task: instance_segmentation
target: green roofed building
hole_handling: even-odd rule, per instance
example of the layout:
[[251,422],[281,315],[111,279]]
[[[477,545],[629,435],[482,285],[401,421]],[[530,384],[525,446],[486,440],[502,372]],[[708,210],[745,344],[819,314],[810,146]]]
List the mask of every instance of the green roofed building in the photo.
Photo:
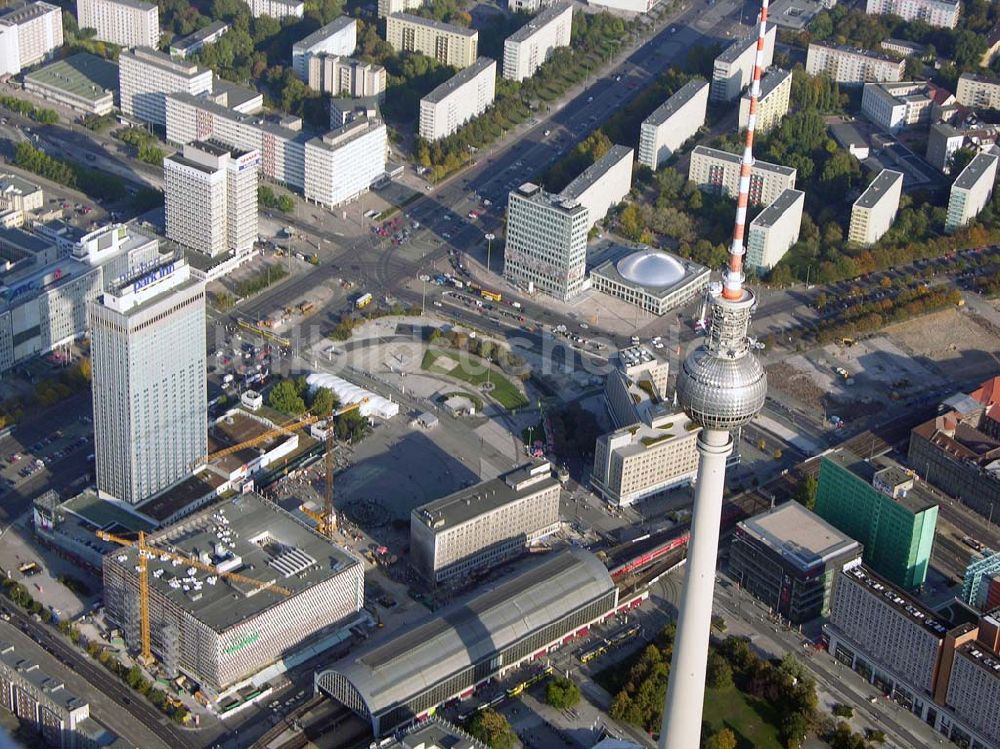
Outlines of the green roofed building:
[[118,67],[115,63],[85,52],[81,52],[26,74],[24,78],[25,90],[55,104],[65,106],[82,113],[100,116],[110,113],[114,108],[118,84]]
[[924,583],[931,554],[938,511],[938,506],[929,491],[908,471],[895,462],[882,457],[866,461],[848,450],[838,449],[824,456],[821,463],[815,511],[819,516],[864,545],[863,559],[872,569],[898,586],[914,590]]

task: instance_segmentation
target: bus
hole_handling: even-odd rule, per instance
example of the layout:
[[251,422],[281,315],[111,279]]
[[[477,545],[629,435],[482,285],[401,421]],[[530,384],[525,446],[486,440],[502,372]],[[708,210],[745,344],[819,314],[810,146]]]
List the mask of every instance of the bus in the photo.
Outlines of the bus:
[[370,292],[366,292],[358,297],[355,301],[355,309],[361,309],[369,305],[373,300],[373,296]]
[[497,302],[502,302],[502,294],[499,292],[492,291],[484,288],[480,290],[482,298],[492,301]]

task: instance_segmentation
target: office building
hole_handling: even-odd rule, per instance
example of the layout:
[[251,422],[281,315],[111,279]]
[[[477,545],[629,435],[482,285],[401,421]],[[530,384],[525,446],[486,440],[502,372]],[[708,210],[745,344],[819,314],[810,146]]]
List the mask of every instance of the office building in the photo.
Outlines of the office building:
[[990,76],[966,72],[959,76],[955,97],[958,103],[964,106],[976,109],[1000,109],[1000,79]]
[[278,19],[289,17],[302,18],[304,13],[304,4],[303,0],[246,0],[253,17],[269,16]]
[[345,16],[341,16],[299,41],[294,43],[292,49],[293,70],[303,81],[308,79],[308,64],[311,57],[322,54],[332,55],[338,57],[349,57],[354,54],[357,44],[357,20]]
[[659,414],[648,423],[635,423],[598,437],[595,447],[591,484],[593,491],[610,504],[624,507],[693,482],[697,473],[698,456],[697,437],[700,429],[680,410]]
[[14,74],[53,57],[64,43],[61,8],[39,0],[32,2],[21,0],[0,10],[0,60],[5,71]]
[[238,255],[249,253],[257,239],[257,195],[260,154],[256,151],[242,151],[215,141],[194,141],[184,145],[182,152],[164,159],[165,224],[167,237],[185,246],[214,257],[227,252]]
[[381,19],[397,13],[404,13],[408,11],[420,8],[424,6],[424,0],[377,0],[377,17]]
[[207,452],[205,285],[193,279],[189,265],[180,255],[163,256],[155,264],[105,291],[102,299],[89,305],[88,316],[91,335],[92,383],[97,487],[101,495],[135,505],[186,477]]
[[[44,195],[41,187],[15,174],[0,174],[0,217],[5,216],[10,212],[20,214],[21,218],[17,223],[18,227],[24,224],[24,214],[39,210],[44,206]],[[2,223],[8,223],[1,218]],[[5,262],[10,260],[4,257]]]
[[940,27],[954,29],[957,24],[960,12],[960,4],[958,0],[867,0],[866,11],[868,15],[893,15],[902,17],[905,21],[919,21],[933,27]]
[[867,118],[887,132],[894,133],[913,127],[930,123],[935,106],[944,107],[954,103],[955,97],[945,90],[926,82],[912,82],[886,83],[866,83],[863,88],[862,111]]
[[310,56],[307,63],[306,82],[311,89],[330,94],[334,97],[344,96],[352,98],[372,97],[383,98],[387,81],[385,67],[352,58],[335,56],[324,53]]
[[611,359],[611,368],[605,382],[605,400],[613,425],[619,429],[639,423],[651,425],[663,415],[673,413],[667,393],[669,362],[644,345],[636,344],[620,350]]
[[81,52],[55,61],[24,75],[24,89],[45,100],[87,115],[103,116],[112,112],[119,79],[119,69],[115,63],[85,52]]
[[798,241],[804,204],[805,192],[787,188],[772,202],[757,215],[748,227],[746,245],[746,264],[759,274],[769,272],[784,256],[787,251]]
[[77,0],[77,21],[80,29],[95,29],[97,39],[127,48],[139,47],[158,48],[160,34],[158,5],[140,0]]
[[876,243],[891,227],[897,215],[903,182],[903,173],[893,170],[883,169],[853,204],[847,240],[865,248]]
[[533,75],[550,57],[554,49],[567,46],[571,44],[573,11],[571,5],[557,2],[545,8],[530,21],[504,41],[503,77],[510,80],[521,81]]
[[366,117],[356,119],[338,129],[305,142],[305,176],[304,197],[308,200],[327,207],[337,206],[355,198],[369,190],[372,184],[382,178],[386,171],[387,131],[384,122],[378,118],[370,119]]
[[170,55],[183,59],[198,52],[207,45],[215,43],[231,28],[230,24],[224,21],[213,21],[206,26],[185,37],[172,39],[170,46]]
[[[750,84],[752,80],[758,41],[758,36],[755,32],[752,36],[735,41],[714,60],[710,97],[714,102],[727,102],[735,100]],[[765,73],[772,63],[775,45],[777,27],[773,24],[769,24],[766,33],[761,72]]]
[[864,562],[900,587],[914,589],[922,586],[926,577],[933,543],[938,511],[938,505],[926,487],[907,471],[891,460],[881,457],[866,461],[845,449],[838,449],[824,455],[821,460],[815,513],[864,545]]
[[582,290],[585,277],[587,236],[590,227],[589,212],[583,205],[546,192],[533,183],[525,183],[509,194],[505,253],[503,274],[507,281],[533,294],[536,290],[567,302]]
[[688,259],[663,251],[643,246],[625,249],[626,253],[616,259],[609,259],[591,271],[590,277],[592,288],[606,294],[623,300],[647,312],[661,316],[703,294],[709,283],[709,269]]
[[1000,553],[984,548],[979,555],[975,556],[966,568],[963,577],[961,600],[980,611],[992,611],[1000,606]]
[[989,202],[992,195],[996,178],[998,157],[991,153],[978,153],[954,180],[951,188],[944,231],[951,233],[963,228],[973,221]]
[[847,85],[858,85],[874,82],[898,82],[903,80],[905,61],[866,50],[814,42],[810,42],[807,53],[806,72],[811,75],[825,75],[835,82]]
[[410,545],[414,568],[427,580],[435,584],[458,579],[469,579],[478,571],[501,563],[519,554],[534,541],[558,529],[560,485],[548,461],[538,461],[521,466],[499,477],[467,488],[413,509],[410,520]]
[[633,161],[633,149],[620,145],[613,145],[606,154],[589,166],[568,185],[564,188],[560,195],[565,200],[576,202],[584,206],[588,210],[589,222],[588,229],[605,218],[609,210],[620,203],[630,193]]
[[386,17],[386,41],[398,52],[419,52],[443,64],[462,69],[473,64],[478,56],[478,31],[404,13],[397,13]]
[[618,590],[603,563],[588,551],[575,547],[546,556],[543,561],[515,577],[460,604],[450,606],[425,623],[409,628],[391,639],[315,673],[316,691],[339,702],[370,723],[375,737],[385,736],[401,725],[428,717],[438,706],[454,698],[470,696],[479,685],[510,672],[527,661],[538,658],[588,632],[590,626],[641,600],[618,605]]
[[860,559],[863,549],[857,541],[845,535],[797,502],[792,501],[769,511],[740,522],[737,526],[730,545],[729,577],[794,626],[829,614],[835,576],[846,564]]
[[175,60],[168,55],[148,47],[122,51],[119,57],[119,82],[120,106],[123,114],[142,122],[166,126],[166,95],[179,92],[195,95],[212,92],[212,71],[203,69],[194,64]]
[[709,85],[704,79],[695,78],[684,85],[643,121],[641,125],[637,161],[654,171],[702,127],[705,122],[709,91]]
[[[295,661],[296,650],[305,646],[328,646],[341,640],[329,635],[354,623],[353,618],[363,604],[363,567],[360,561],[274,504],[252,492],[197,513],[147,537],[147,543],[195,558],[217,569],[215,573],[175,564],[154,554],[148,561],[149,608],[151,648],[159,663],[172,675],[183,673],[196,680],[207,694],[218,695],[271,666],[279,672]],[[122,629],[127,644],[135,649],[139,645],[137,549],[125,546],[104,556],[104,600],[108,619]],[[224,576],[225,572],[239,573],[263,585]],[[321,632],[328,635],[325,641],[318,639]]]
[[[741,156],[739,155],[699,145],[694,148],[691,153],[688,178],[692,181],[703,191],[724,195],[735,199],[738,193]],[[767,205],[773,203],[783,191],[795,188],[796,173],[795,169],[758,160],[754,161],[751,171],[749,191],[749,205]]]
[[[791,71],[773,68],[762,76],[760,96],[758,100],[757,117],[755,127],[755,133],[764,134],[775,128],[788,113],[790,106],[792,79]],[[749,93],[744,93],[740,100],[739,121],[739,129],[746,129],[749,120],[750,102]]]
[[419,135],[426,140],[431,141],[446,137],[456,131],[469,120],[480,115],[495,101],[496,61],[481,56],[477,61],[437,87],[420,100]]

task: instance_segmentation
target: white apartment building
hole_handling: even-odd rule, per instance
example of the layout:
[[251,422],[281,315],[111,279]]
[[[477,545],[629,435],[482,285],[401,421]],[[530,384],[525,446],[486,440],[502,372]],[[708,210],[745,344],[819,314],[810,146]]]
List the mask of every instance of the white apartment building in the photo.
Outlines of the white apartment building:
[[385,18],[396,13],[402,13],[423,7],[425,0],[378,0],[377,5],[377,14],[378,18]]
[[642,14],[650,11],[662,0],[587,0],[587,6],[605,7],[610,9]]
[[570,300],[582,290],[585,278],[587,234],[591,225],[587,208],[579,203],[544,191],[537,185],[525,183],[509,194],[505,253],[503,274],[507,281],[532,293],[538,291],[565,301]]
[[[764,134],[776,127],[789,111],[792,81],[792,75],[790,71],[773,68],[762,75],[760,96],[758,101],[757,118],[755,126],[755,133]],[[745,92],[741,98],[739,114],[739,128],[743,129],[747,128],[749,120],[750,102],[749,92]]]
[[989,201],[992,195],[996,179],[998,156],[988,153],[978,153],[956,178],[951,189],[944,231],[950,233],[966,226],[979,214]]
[[[967,727],[995,745],[1000,744],[1000,712],[996,709],[1000,701],[1000,655],[978,642],[964,643],[956,649],[946,693],[946,705],[957,713]],[[952,727],[952,738],[963,738],[969,746],[974,746],[974,736],[956,736]]]
[[341,16],[293,45],[292,54],[293,69],[300,79],[307,80],[309,59],[316,55],[325,54],[340,57],[351,57],[357,46],[357,20],[345,16]]
[[97,487],[100,495],[135,505],[186,477],[207,452],[206,324],[204,283],[193,279],[187,262],[179,254],[162,258],[158,263],[104,292],[102,299],[89,305],[88,315],[91,338],[92,381]]
[[382,119],[362,117],[354,120],[320,138],[313,138],[305,143],[305,176],[304,195],[307,200],[329,207],[340,205],[368,191],[373,183],[380,179],[386,172],[387,130]]
[[953,156],[965,143],[966,137],[964,132],[946,123],[935,123],[929,128],[927,146],[925,157],[929,163],[944,173],[950,173],[950,168]]
[[746,245],[746,264],[760,274],[770,271],[782,258],[789,249],[798,241],[804,204],[805,192],[793,189],[786,189],[779,194],[777,198],[755,217],[748,227]]
[[[14,3],[0,10],[0,29],[5,30],[0,39],[0,57],[9,71],[13,66],[13,60],[17,60],[15,73],[52,57],[64,43],[61,8],[39,0],[32,2],[23,1]],[[16,36],[10,35],[8,29],[16,29]]]
[[1000,79],[993,77],[971,73],[963,73],[958,80],[956,95],[957,102],[964,106],[977,109],[1000,109]]
[[638,423],[598,437],[595,447],[591,484],[592,489],[608,503],[623,507],[672,489],[692,483],[696,477],[698,461],[697,439],[700,428],[681,411],[659,416],[652,424]]
[[536,461],[522,466],[500,477],[473,486],[416,508],[410,513],[411,551],[414,567],[429,582],[438,583],[459,577],[466,577],[478,569],[499,564],[520,552],[533,541],[558,529],[560,485],[547,461]]
[[364,62],[355,58],[343,57],[322,53],[310,56],[308,60],[306,81],[311,89],[336,96],[347,96],[352,98],[373,97],[384,97],[387,81],[385,68],[377,64]]
[[212,92],[213,71],[200,68],[194,64],[173,59],[167,54],[148,48],[137,48],[132,50],[123,50],[119,57],[119,87],[121,111],[124,115],[146,123],[166,125],[166,94],[181,92],[193,95]]
[[813,42],[809,45],[807,53],[806,72],[811,75],[826,75],[835,82],[850,85],[857,85],[873,82],[897,82],[902,81],[905,65],[905,61],[865,50]]
[[166,236],[176,242],[214,257],[227,252],[242,255],[249,253],[258,237],[257,195],[260,154],[256,150],[242,151],[215,141],[193,141],[184,145],[182,154],[174,154],[164,159],[164,189]]
[[[688,178],[704,191],[727,195],[732,198],[736,198],[738,191],[741,156],[724,151],[698,145],[692,151],[690,161]],[[756,160],[751,169],[749,192],[749,205],[772,204],[782,192],[795,187],[796,169]]]
[[915,82],[883,83],[866,83],[863,88],[862,103],[862,111],[872,122],[888,132],[893,133],[919,125],[926,125],[931,121],[935,105],[942,107],[953,104],[956,98],[948,92],[927,82]]
[[16,75],[21,72],[18,29],[16,25],[8,25],[0,21],[0,75]]
[[432,91],[420,100],[419,135],[426,140],[434,141],[452,134],[468,121],[481,114],[495,101],[496,71],[496,60],[481,56],[474,64],[464,69]]
[[460,69],[470,66],[476,61],[478,54],[478,31],[404,13],[397,13],[386,17],[386,41],[398,52],[419,52],[442,63]]
[[[712,101],[726,102],[735,100],[752,81],[758,38],[756,33],[751,36],[734,42],[714,60],[710,97]],[[768,24],[765,37],[765,44],[761,72],[765,73],[772,63],[775,45],[777,25]]]
[[95,29],[97,39],[128,48],[139,47],[158,48],[160,34],[158,5],[140,0],[77,0],[77,21],[80,29]]
[[569,184],[565,187],[560,196],[564,200],[575,202],[584,206],[588,213],[588,231],[596,223],[604,219],[610,209],[622,201],[628,194],[631,188],[633,157],[633,149],[620,145],[613,145],[607,154],[588,167]]
[[541,0],[507,0],[507,10],[513,13],[527,13],[531,14],[536,13],[540,10],[542,4]]
[[903,173],[884,168],[854,203],[852,209],[848,235],[848,241],[866,247],[873,245],[890,229],[897,215],[903,182]]
[[905,21],[920,21],[930,26],[936,27],[955,28],[957,24],[960,12],[960,5],[959,0],[867,0],[866,11],[868,15],[894,15],[902,17]]
[[709,83],[701,78],[695,78],[683,86],[671,96],[642,122],[638,147],[638,162],[647,166],[654,171],[704,125],[709,95]]
[[246,0],[253,17],[269,16],[275,18],[295,17],[302,18],[304,13],[304,4],[303,0]]
[[15,174],[2,173],[0,177],[0,216],[13,212],[23,214],[39,210],[44,206],[44,195],[41,187]]
[[507,38],[504,43],[503,77],[510,80],[520,81],[532,76],[551,55],[554,49],[571,45],[573,7],[568,4],[556,3],[543,10],[524,26]]

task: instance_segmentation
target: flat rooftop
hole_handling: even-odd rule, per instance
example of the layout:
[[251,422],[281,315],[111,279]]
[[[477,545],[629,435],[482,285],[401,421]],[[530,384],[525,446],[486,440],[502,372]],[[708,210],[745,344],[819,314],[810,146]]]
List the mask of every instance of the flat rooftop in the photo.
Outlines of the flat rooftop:
[[624,160],[633,158],[633,148],[621,145],[613,145],[605,155],[589,166],[560,192],[563,197],[575,200],[588,190],[611,169]]
[[248,86],[244,86],[234,82],[223,79],[213,74],[213,83],[212,96],[216,97],[221,95],[225,95],[226,106],[232,109],[243,105],[262,96],[259,92]]
[[[742,160],[742,156],[730,152],[699,145],[692,150],[692,155],[700,155],[720,160],[726,161],[732,164],[739,165]],[[757,159],[754,162],[752,168],[771,172],[785,176],[795,176],[796,170],[787,166],[774,164]]]
[[585,212],[587,209],[577,201],[560,194],[548,193],[534,183],[526,182],[511,192],[511,195],[517,195],[530,201],[557,209],[568,215],[573,215],[580,212]]
[[40,186],[25,179],[16,174],[6,173],[0,175],[0,193],[26,195],[31,194],[42,189]]
[[523,26],[508,37],[505,42],[521,43],[533,36],[537,31],[563,14],[571,6],[567,3],[555,3],[543,9]]
[[393,18],[403,21],[435,29],[440,31],[467,37],[478,37],[478,31],[474,29],[461,27],[432,19],[401,12],[392,14],[388,18]]
[[426,95],[422,100],[431,103],[438,103],[453,93],[457,89],[492,67],[495,71],[496,61],[490,58],[481,56],[471,65],[464,68]]
[[189,35],[182,38],[173,40],[170,46],[180,50],[185,50],[203,43],[217,34],[224,33],[230,29],[230,24],[224,21],[214,21]]
[[15,228],[0,228],[0,244],[8,246],[24,252],[29,255],[36,255],[47,252],[52,249],[53,245],[52,243],[31,233]]
[[[755,48],[759,37],[755,33],[743,39],[736,40],[728,47],[716,58],[716,62],[720,62],[730,64],[736,61],[750,49]],[[767,27],[767,33],[771,33],[776,27],[774,23],[769,23]]]
[[750,225],[767,228],[773,226],[784,214],[789,209],[798,202],[804,200],[805,193],[799,190],[790,188],[785,190],[770,204],[763,209],[754,219]]
[[381,749],[486,749],[486,745],[473,738],[458,727],[434,717],[428,720],[412,728],[388,745],[379,745]]
[[137,507],[137,511],[154,521],[159,526],[166,522],[179,512],[193,503],[202,500],[210,494],[215,494],[226,481],[222,477],[208,470],[203,470],[174,485],[162,493],[146,501]]
[[614,450],[624,457],[630,457],[644,453],[649,450],[660,447],[683,438],[695,438],[700,429],[681,410],[670,414],[665,413],[657,416],[652,426],[643,422],[622,428],[612,433],[612,437],[619,437],[630,433],[630,442]]
[[869,185],[853,205],[864,208],[872,208],[896,186],[896,184],[903,180],[903,173],[888,169],[883,169]]
[[[184,157],[181,153],[175,153],[166,157],[165,161],[172,162],[176,164],[197,170],[205,174],[211,175],[216,174],[219,170],[206,164],[203,164]],[[209,153],[214,152],[210,149]]]
[[360,116],[321,136],[309,140],[306,144],[329,151],[334,151],[382,126],[382,120],[378,117]]
[[844,45],[830,44],[819,42],[810,42],[810,48],[815,47],[851,55],[886,61],[902,65],[903,61],[891,56],[879,53],[871,50]]
[[45,2],[21,2],[12,5],[0,12],[0,21],[12,24],[22,24],[51,12],[61,12],[58,7]]
[[791,75],[790,71],[778,68],[769,68],[763,75],[761,79],[761,89],[759,99],[761,102],[782,85],[785,81],[790,79]]
[[262,114],[245,114],[222,105],[204,96],[191,95],[185,92],[168,93],[167,96],[179,101],[197,107],[211,113],[216,116],[241,124],[254,127],[293,142],[298,141],[303,143],[312,138],[312,134],[283,126]]
[[996,164],[998,156],[987,153],[979,153],[974,157],[956,179],[953,186],[962,189],[970,189],[975,186],[988,170]]
[[87,701],[66,689],[61,680],[50,676],[36,663],[18,654],[15,648],[11,643],[0,640],[0,660],[23,679],[34,686],[34,690],[43,700],[47,699],[54,703],[62,709],[68,712],[87,706]]
[[120,53],[119,61],[124,58],[132,58],[139,62],[152,65],[172,74],[185,76],[189,78],[211,71],[201,68],[194,63],[177,60],[166,53],[146,47],[137,47],[131,50],[124,50]]
[[356,19],[345,16],[339,16],[338,18],[315,31],[293,44],[293,51],[306,51],[315,45],[320,43],[337,34],[349,27],[357,23]]
[[995,678],[1000,679],[1000,654],[993,651],[978,641],[972,641],[964,644],[957,649],[958,653],[985,670]]
[[159,6],[154,3],[149,3],[142,0],[111,0],[111,2],[143,11],[148,11]]
[[960,75],[960,79],[967,79],[982,83],[993,85],[1000,86],[1000,78],[994,76],[971,72],[965,72]]
[[858,564],[845,570],[841,570],[839,574],[851,581],[865,586],[871,595],[881,597],[887,604],[912,621],[917,622],[938,637],[943,638],[950,628],[947,622],[937,617],[937,615],[914,598],[899,589],[863,564]]
[[861,555],[861,545],[855,540],[844,534],[797,502],[791,501],[766,513],[740,522],[738,527],[749,536],[763,544],[782,557],[790,561],[800,570],[807,571],[851,552]]
[[25,75],[25,81],[51,89],[57,90],[77,98],[94,101],[102,98],[118,89],[119,72],[117,64],[85,52],[81,52],[61,60],[56,61]]
[[709,86],[708,82],[700,77],[696,77],[685,84],[672,95],[643,121],[644,125],[660,126],[669,119],[698,93]]
[[[902,470],[896,462],[883,456],[878,456],[869,461],[844,448],[839,448],[823,455],[823,459],[831,462],[849,471],[855,476],[871,486],[876,473],[887,468],[897,468]],[[923,487],[918,479],[914,479],[914,485],[904,496],[894,497],[885,496],[903,506],[913,513],[919,513],[935,507],[939,504],[931,493]]]
[[[150,544],[204,561],[225,571],[237,572],[260,582],[277,584],[296,595],[359,564],[356,558],[257,493],[248,493],[220,503],[187,518],[149,537]],[[225,631],[263,612],[288,598],[282,594],[192,568],[155,554],[148,561],[150,588],[165,596],[175,605],[217,632]],[[110,555],[129,572],[135,568],[137,550],[133,547],[124,547]]]
[[112,528],[123,529],[127,532],[150,531],[156,526],[146,519],[114,502],[100,499],[94,490],[88,489],[60,504],[57,508],[76,516],[98,529],[121,533],[121,530],[111,531]]

